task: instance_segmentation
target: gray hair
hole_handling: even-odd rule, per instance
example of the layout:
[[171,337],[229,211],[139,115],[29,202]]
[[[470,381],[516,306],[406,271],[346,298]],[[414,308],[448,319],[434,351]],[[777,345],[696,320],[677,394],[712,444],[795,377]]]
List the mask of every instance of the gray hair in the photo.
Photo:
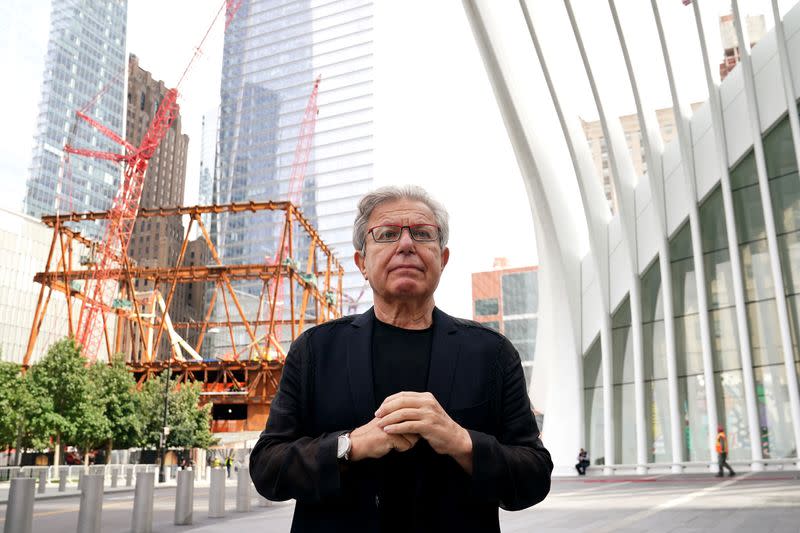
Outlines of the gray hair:
[[420,202],[426,205],[433,213],[436,225],[439,226],[439,244],[442,250],[447,245],[449,234],[449,215],[443,205],[432,197],[421,187],[413,185],[406,185],[402,186],[387,186],[376,189],[368,193],[359,201],[358,210],[353,229],[353,244],[355,248],[363,253],[365,250],[369,219],[374,209],[382,203],[400,200],[408,200]]

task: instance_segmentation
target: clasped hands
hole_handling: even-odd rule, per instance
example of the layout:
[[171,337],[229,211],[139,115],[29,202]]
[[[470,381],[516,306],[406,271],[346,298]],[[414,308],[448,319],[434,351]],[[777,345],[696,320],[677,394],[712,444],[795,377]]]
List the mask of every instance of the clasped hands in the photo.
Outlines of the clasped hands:
[[367,458],[381,458],[393,450],[404,452],[412,448],[420,438],[425,439],[436,453],[451,456],[470,474],[472,470],[472,441],[468,431],[451,419],[432,394],[428,392],[401,392],[386,398],[375,413],[375,417],[368,423],[352,431],[350,435],[351,443],[350,460],[357,461]]

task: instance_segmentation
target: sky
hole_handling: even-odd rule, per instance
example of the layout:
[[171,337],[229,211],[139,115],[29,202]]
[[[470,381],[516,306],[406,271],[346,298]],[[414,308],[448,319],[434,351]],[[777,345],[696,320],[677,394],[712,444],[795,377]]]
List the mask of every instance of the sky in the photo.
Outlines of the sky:
[[[471,317],[471,273],[491,269],[495,257],[508,257],[511,266],[537,264],[533,224],[524,186],[502,119],[460,0],[408,0],[393,2],[377,0],[375,8],[375,184],[420,183],[445,204],[451,215],[451,257],[436,295],[438,306],[455,315]],[[20,210],[31,154],[49,26],[49,0],[4,0],[0,5],[0,51],[4,72],[14,72],[15,80],[0,87],[5,127],[0,130],[0,207]],[[129,0],[127,50],[139,56],[140,66],[174,87],[222,3],[218,0]],[[218,20],[179,90],[183,131],[190,136],[185,201],[188,206],[197,201],[201,117],[218,106],[222,50],[222,20]],[[554,73],[581,118],[595,120],[597,112],[570,32],[562,2],[554,0],[529,0],[530,9]],[[635,112],[632,95],[624,80],[626,76],[607,2],[596,0],[571,1],[593,65],[597,65],[601,81],[614,88],[614,107],[621,115]],[[670,102],[647,0],[616,0],[640,79],[657,107],[668,107]],[[680,88],[689,101],[703,101],[707,97],[691,10],[679,0],[658,0],[678,69]],[[728,10],[726,0],[704,0],[702,5],[711,57],[722,57],[716,17]],[[766,14],[767,29],[773,27],[769,0],[741,0],[742,13]],[[495,0],[493,16],[503,17],[520,13],[516,0]],[[780,0],[780,11],[784,14],[795,1]]]

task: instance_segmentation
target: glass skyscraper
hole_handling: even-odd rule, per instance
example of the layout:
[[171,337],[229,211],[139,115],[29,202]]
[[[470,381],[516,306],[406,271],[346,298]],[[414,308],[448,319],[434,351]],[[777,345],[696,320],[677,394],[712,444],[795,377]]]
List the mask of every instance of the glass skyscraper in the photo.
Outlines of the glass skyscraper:
[[[76,119],[75,110],[85,108],[88,114],[123,137],[124,100],[127,0],[52,0],[51,23],[31,170],[27,183],[24,207],[26,213],[36,217],[57,212],[100,210],[110,209],[112,199],[119,185],[120,167],[116,163],[72,155],[68,170],[60,168],[65,143],[78,147],[104,151],[119,151],[119,147],[83,121]],[[83,229],[93,236],[99,236],[99,227],[90,225]]]
[[[358,295],[364,282],[352,261],[351,231],[358,199],[371,188],[373,161],[373,6],[371,0],[311,1],[245,0],[226,31],[223,58],[217,164],[212,192],[215,203],[286,199],[303,115],[316,78],[321,75],[316,129],[300,201],[302,212],[319,230],[324,241],[331,246],[346,269],[344,291]],[[226,264],[258,263],[274,255],[278,245],[283,218],[277,213],[222,214],[212,224],[212,234]],[[241,292],[257,295],[261,284],[240,285]]]

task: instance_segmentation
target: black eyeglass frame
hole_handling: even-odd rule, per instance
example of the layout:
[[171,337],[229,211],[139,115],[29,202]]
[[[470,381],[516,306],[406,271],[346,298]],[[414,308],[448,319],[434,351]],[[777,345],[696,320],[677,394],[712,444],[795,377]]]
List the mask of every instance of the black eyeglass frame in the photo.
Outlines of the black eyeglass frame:
[[[404,229],[408,229],[409,235],[411,239],[417,242],[435,242],[439,240],[441,230],[439,226],[434,224],[415,224],[409,225],[387,224],[379,224],[368,229],[367,233],[372,235],[374,242],[379,243],[388,243],[400,241]],[[397,238],[393,240],[378,240],[373,232],[376,228],[380,228],[382,227],[388,227],[399,228],[399,230]],[[437,233],[435,237],[431,239],[417,239],[414,235],[412,228],[416,228],[418,227],[425,227],[436,228]]]

